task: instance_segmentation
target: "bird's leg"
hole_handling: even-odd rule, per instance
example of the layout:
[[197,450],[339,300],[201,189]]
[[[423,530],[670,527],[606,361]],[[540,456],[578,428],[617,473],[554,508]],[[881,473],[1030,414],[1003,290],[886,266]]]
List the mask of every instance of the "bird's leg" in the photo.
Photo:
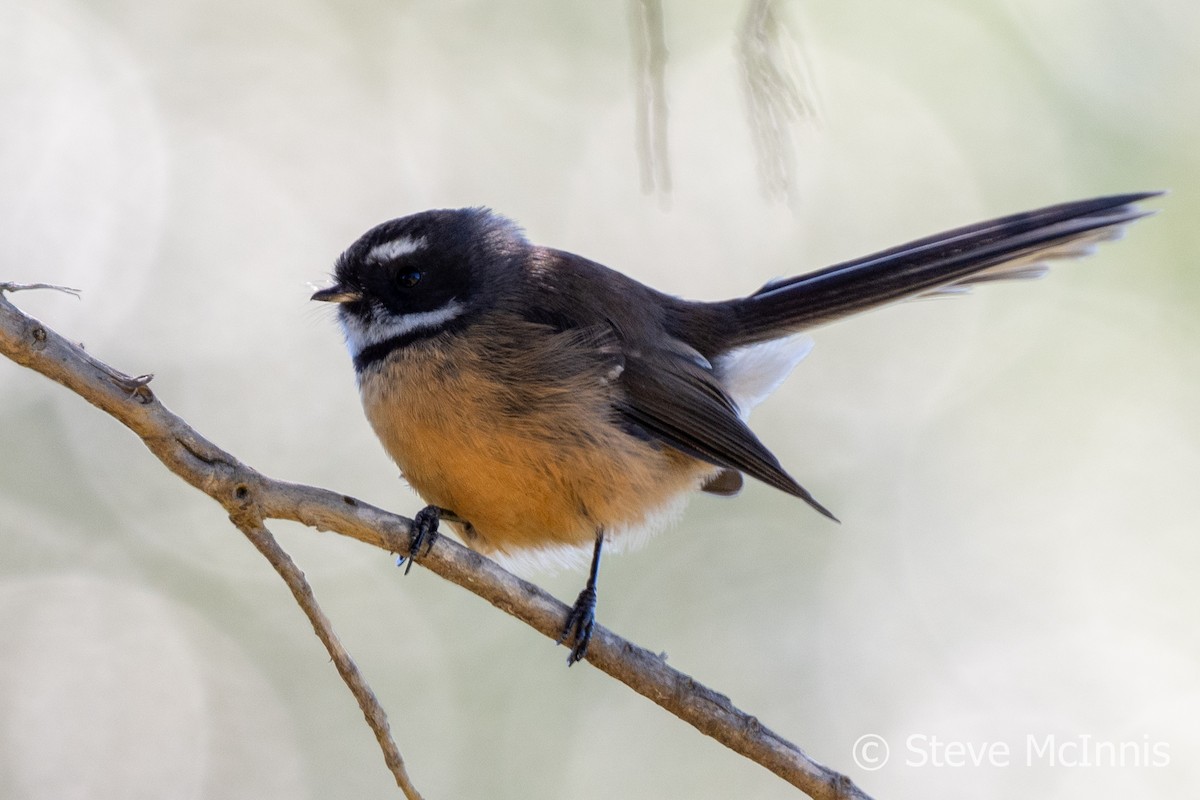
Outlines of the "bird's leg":
[[569,639],[573,640],[573,645],[567,661],[569,667],[585,657],[593,631],[595,619],[594,614],[597,601],[597,578],[604,536],[600,529],[597,533],[588,581],[570,611],[557,643],[560,644]]
[[436,538],[440,520],[444,516],[450,519],[454,519],[453,513],[445,509],[432,505],[427,505],[416,514],[410,527],[410,545],[408,557],[400,556],[397,560],[397,566],[405,565],[405,574],[407,575],[422,548],[428,553]]

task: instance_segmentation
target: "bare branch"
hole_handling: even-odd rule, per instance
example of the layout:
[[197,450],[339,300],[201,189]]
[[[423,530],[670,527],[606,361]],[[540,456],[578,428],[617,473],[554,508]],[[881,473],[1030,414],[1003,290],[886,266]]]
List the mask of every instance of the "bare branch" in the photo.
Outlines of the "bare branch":
[[319,606],[304,574],[259,519],[256,505],[248,501],[241,513],[231,514],[231,520],[247,537],[278,572],[309,619],[316,633],[328,651],[340,675],[355,697],[382,750],[385,762],[408,800],[422,800],[422,796],[413,785],[405,767],[404,760],[391,734],[386,713],[358,668],[333,631],[332,625]]
[[[299,569],[279,547],[264,526],[263,519],[286,519],[345,535],[393,553],[409,555],[410,520],[339,493],[267,478],[214,445],[161,404],[148,386],[149,376],[129,377],[98,360],[11,304],[3,293],[20,287],[0,283],[0,353],[62,384],[131,429],[170,470],[221,504],[240,528],[286,580],[360,704],[383,749],[389,767],[409,798],[419,797],[407,781],[401,757],[390,738],[385,714],[335,636]],[[663,659],[597,625],[586,660],[721,743],[761,765],[818,800],[871,800],[848,778],[812,760],[803,751],[732,705],[729,699],[665,664]],[[484,557],[443,536],[416,560],[432,572],[465,588],[552,639],[557,638],[568,608],[538,587],[511,574]]]

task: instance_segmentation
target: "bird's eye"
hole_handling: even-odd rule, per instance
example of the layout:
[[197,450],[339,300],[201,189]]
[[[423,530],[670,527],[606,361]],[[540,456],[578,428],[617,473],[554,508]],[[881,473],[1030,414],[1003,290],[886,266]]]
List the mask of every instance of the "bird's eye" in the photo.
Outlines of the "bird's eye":
[[396,282],[399,287],[407,289],[412,288],[418,285],[423,277],[423,273],[419,271],[410,271],[398,274]]

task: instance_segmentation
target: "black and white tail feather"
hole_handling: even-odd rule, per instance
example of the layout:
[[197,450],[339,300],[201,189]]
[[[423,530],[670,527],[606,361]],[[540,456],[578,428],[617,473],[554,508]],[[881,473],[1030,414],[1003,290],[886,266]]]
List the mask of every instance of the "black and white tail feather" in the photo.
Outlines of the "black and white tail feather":
[[729,302],[738,321],[735,345],[745,345],[777,338],[906,297],[962,293],[976,284],[998,280],[1037,278],[1047,271],[1046,261],[1089,255],[1100,242],[1119,238],[1127,224],[1152,213],[1137,208],[1134,204],[1162,193],[1142,192],[1065,203],[962,227],[803,275],[770,282],[750,296]]
[[[1100,242],[1119,238],[1128,224],[1152,213],[1141,210],[1134,204],[1162,193],[1144,192],[1070,202],[955,229],[799,276],[773,281],[747,297],[710,304],[727,325],[721,329],[721,351],[713,354],[711,370],[735,405],[743,423],[753,408],[775,390],[812,348],[809,328],[901,299],[966,293],[975,285],[994,281],[1033,279],[1046,274],[1048,261],[1089,255]],[[716,494],[735,494],[741,487],[740,476],[728,469],[703,489]],[[785,488],[828,516],[833,516],[806,494]]]

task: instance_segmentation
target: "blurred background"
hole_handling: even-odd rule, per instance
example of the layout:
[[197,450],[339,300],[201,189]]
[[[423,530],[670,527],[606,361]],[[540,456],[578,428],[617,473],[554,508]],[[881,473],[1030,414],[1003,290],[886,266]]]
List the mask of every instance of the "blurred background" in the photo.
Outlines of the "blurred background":
[[[83,289],[82,301],[47,291],[14,296],[20,306],[127,374],[154,373],[157,396],[212,440],[272,477],[327,486],[408,515],[419,508],[362,419],[350,365],[329,310],[307,301],[343,247],[376,222],[430,207],[486,204],[521,221],[534,241],[580,252],[665,290],[707,300],[749,292],[764,282],[987,217],[1095,194],[1170,188],[1126,239],[1033,283],[986,287],[969,297],[904,303],[816,331],[816,350],[752,422],[789,470],[843,521],[837,527],[785,495],[751,484],[735,501],[697,496],[681,523],[638,552],[605,560],[598,619],[718,691],[876,796],[1189,797],[1200,779],[1197,482],[1200,472],[1200,225],[1200,6],[1180,0],[1000,0],[777,4],[807,114],[790,127],[791,193],[764,193],[739,67],[739,3],[664,2],[671,193],[642,193],[635,130],[638,102],[631,7],[623,3],[487,2],[0,0],[0,280],[58,282]],[[5,360],[0,367],[0,798],[397,797],[361,714],[283,584],[210,500],[168,474],[134,436],[69,392]],[[428,798],[795,797],[794,790],[586,665],[565,668],[565,650],[420,568],[404,579],[388,555],[343,538],[277,522],[272,528],[295,558],[383,703],[416,783]],[[1168,766],[1126,755],[1124,766],[1067,766],[1025,756],[1028,740],[1167,746]],[[1008,766],[920,766],[930,739],[1011,748]],[[854,743],[869,733],[888,741],[892,758],[873,772],[855,765]],[[583,573],[530,576],[569,603]]]

